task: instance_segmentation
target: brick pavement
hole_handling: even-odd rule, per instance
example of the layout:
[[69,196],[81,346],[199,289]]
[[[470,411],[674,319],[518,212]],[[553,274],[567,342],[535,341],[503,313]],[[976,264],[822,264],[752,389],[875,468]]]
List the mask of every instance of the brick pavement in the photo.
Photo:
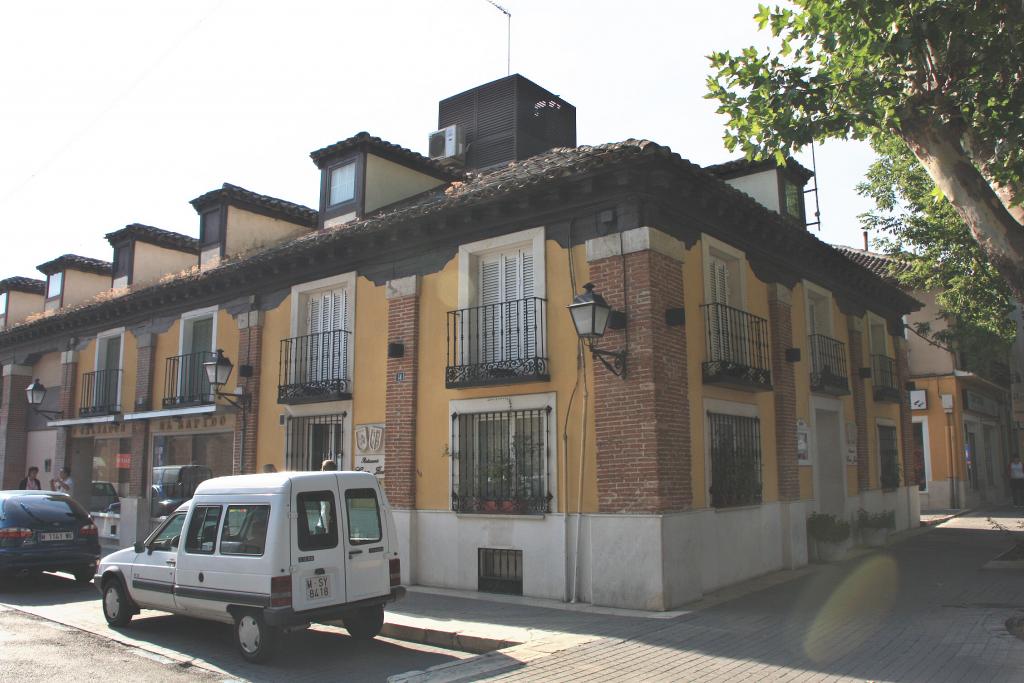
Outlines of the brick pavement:
[[[982,512],[954,519],[933,530],[915,532],[881,552],[863,553],[841,564],[822,566],[796,580],[669,620],[622,624],[618,632],[544,656],[516,657],[517,647],[453,665],[418,679],[429,680],[560,681],[572,680],[657,681],[932,681],[939,683],[1024,680],[1024,642],[1007,633],[1004,624],[1007,617],[1024,614],[1024,572],[1017,570],[983,570],[982,565],[1012,545],[1012,539],[990,528]],[[1021,514],[1006,510],[997,514],[1006,526],[1014,529]]]

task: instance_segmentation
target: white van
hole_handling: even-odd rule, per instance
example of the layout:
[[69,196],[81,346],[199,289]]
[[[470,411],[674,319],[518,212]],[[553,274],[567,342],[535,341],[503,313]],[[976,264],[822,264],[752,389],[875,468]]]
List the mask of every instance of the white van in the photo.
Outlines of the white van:
[[101,559],[95,583],[101,591],[104,616],[111,626],[125,626],[140,609],[155,609],[234,624],[237,646],[248,661],[265,661],[273,652],[280,632],[301,629],[313,622],[342,621],[353,638],[373,639],[382,629],[384,604],[403,595],[395,524],[388,503],[376,477],[366,472],[289,472],[216,478],[200,483],[192,500],[180,506],[144,542]]

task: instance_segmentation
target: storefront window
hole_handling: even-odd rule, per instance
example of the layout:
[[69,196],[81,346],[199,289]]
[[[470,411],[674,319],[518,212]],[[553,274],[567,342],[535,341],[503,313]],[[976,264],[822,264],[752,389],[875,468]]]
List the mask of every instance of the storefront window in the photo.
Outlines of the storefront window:
[[169,435],[159,435],[154,438],[154,466],[197,465],[209,468],[214,477],[232,475],[233,432],[220,432],[209,434]]

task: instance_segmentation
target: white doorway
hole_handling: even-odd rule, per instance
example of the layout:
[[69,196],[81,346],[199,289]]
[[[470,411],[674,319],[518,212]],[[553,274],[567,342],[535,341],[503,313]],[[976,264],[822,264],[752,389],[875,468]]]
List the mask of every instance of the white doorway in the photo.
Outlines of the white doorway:
[[930,449],[930,437],[928,416],[913,416],[912,421],[912,432],[914,447],[914,462],[922,461],[923,469],[923,475],[918,481],[919,491],[925,493],[929,491],[929,484],[932,480],[932,469]]
[[845,452],[841,428],[840,411],[836,408],[823,407],[817,403],[821,400],[816,398],[814,412],[814,444],[816,459],[816,496],[819,512],[834,515],[841,519],[845,519],[847,494]]

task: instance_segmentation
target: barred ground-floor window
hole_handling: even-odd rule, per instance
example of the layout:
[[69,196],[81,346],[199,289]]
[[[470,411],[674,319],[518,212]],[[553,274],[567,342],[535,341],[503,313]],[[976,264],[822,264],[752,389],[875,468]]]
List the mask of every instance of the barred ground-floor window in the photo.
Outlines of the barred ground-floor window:
[[452,507],[455,512],[533,514],[549,512],[551,496],[548,490],[548,431],[551,408],[452,414]]
[[896,427],[887,425],[877,425],[880,463],[880,483],[883,490],[893,490],[898,488],[900,484],[900,477],[899,454]]
[[345,439],[344,423],[347,413],[301,417],[292,417],[287,420],[285,465],[288,470],[301,471],[316,471],[321,469],[322,463],[326,460],[333,460],[339,469],[344,469]]
[[762,463],[759,418],[708,412],[708,433],[711,473],[711,506],[718,508],[760,504],[762,500]]

